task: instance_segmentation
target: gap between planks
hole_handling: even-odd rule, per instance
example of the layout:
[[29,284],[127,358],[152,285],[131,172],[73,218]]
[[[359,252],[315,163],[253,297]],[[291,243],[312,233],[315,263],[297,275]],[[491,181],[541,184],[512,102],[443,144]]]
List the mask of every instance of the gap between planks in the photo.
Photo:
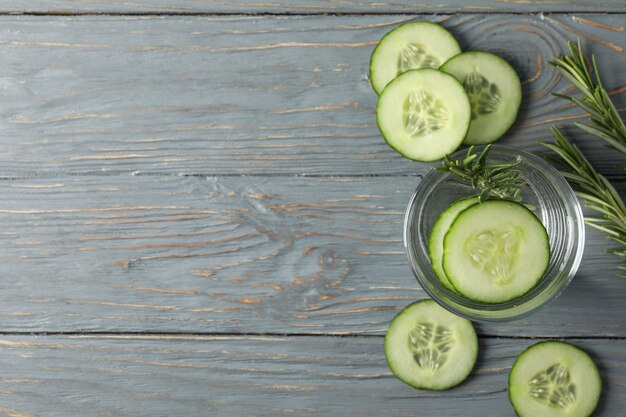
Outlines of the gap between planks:
[[[80,173],[69,173],[63,172],[50,171],[46,172],[34,173],[22,175],[0,176],[0,181],[26,180],[30,179],[47,178],[82,177],[117,177],[121,176],[136,177],[180,177],[203,178],[212,177],[268,177],[291,178],[357,178],[394,177],[423,178],[423,174],[411,173],[391,173],[387,174],[383,173],[367,174],[311,174],[307,173],[297,174],[267,173],[260,172],[256,173],[189,173],[145,172],[137,172],[129,173],[125,171],[109,171],[106,173],[92,173],[88,172]],[[626,173],[624,176],[620,175],[614,175],[615,179],[626,179]],[[606,176],[610,179],[612,177]]]
[[[323,178],[330,179],[337,178],[348,179],[352,178],[356,179],[365,178],[410,178],[423,179],[424,175],[415,173],[365,174],[292,174],[268,173],[247,173],[243,174],[237,173],[169,173],[147,172],[137,173],[117,172],[109,172],[105,174],[99,173],[72,173],[44,172],[42,173],[34,173],[21,176],[20,175],[0,177],[0,181],[18,181],[42,179],[62,178],[113,177],[119,177],[123,176],[134,177],[177,177],[200,178],[237,178],[254,177],[277,178]],[[620,183],[626,181],[626,174],[605,174],[600,172],[608,181]]]
[[313,12],[201,12],[135,12],[131,11],[123,12],[100,12],[62,11],[56,12],[52,11],[40,12],[4,11],[0,11],[0,16],[27,16],[62,17],[87,17],[92,16],[97,17],[101,16],[106,17],[201,17],[224,16],[251,16],[256,17],[271,16],[298,17],[320,16],[324,17],[331,16],[339,17],[362,16],[430,16],[453,15],[525,15],[534,16],[567,15],[571,14],[582,15],[626,15],[626,11],[602,11],[598,12],[590,11],[564,10],[543,12],[539,11],[532,11],[528,12],[520,11],[493,10],[475,11],[462,11],[453,9],[445,10],[438,11],[400,12],[321,12],[317,11]]
[[[109,338],[209,338],[238,337],[243,338],[250,337],[254,338],[263,337],[298,338],[302,337],[337,338],[380,339],[385,337],[384,335],[370,334],[328,333],[292,333],[270,332],[236,333],[238,332],[155,332],[145,331],[131,332],[125,331],[121,332],[109,331],[58,331],[48,332],[43,331],[39,332],[0,332],[0,337],[11,336],[54,337]],[[482,334],[477,337],[483,339],[522,340],[542,340],[546,339],[563,340],[626,340],[626,337],[606,336],[564,336],[552,338],[547,336],[509,336]]]

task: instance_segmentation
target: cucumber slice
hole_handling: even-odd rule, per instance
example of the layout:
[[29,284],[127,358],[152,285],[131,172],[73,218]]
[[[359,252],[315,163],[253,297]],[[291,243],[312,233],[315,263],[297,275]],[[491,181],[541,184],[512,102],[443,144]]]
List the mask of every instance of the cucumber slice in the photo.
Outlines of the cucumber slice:
[[385,337],[385,356],[392,372],[401,380],[414,388],[430,390],[445,390],[457,385],[467,378],[476,361],[478,348],[477,337],[472,323],[447,311],[431,300],[423,300],[409,305],[394,318]]
[[478,202],[478,197],[468,197],[455,202],[445,209],[435,222],[429,238],[429,256],[435,274],[445,287],[452,291],[456,291],[446,276],[443,267],[444,238],[454,220],[455,220],[459,213]]
[[390,82],[378,99],[377,108],[377,123],[382,134],[388,144],[407,158],[422,161],[432,161],[437,160],[454,151],[462,142],[469,127],[471,110],[468,98],[462,86],[454,77],[436,70],[428,69],[407,71]]
[[425,68],[437,69],[452,56],[459,54],[461,50],[455,38],[446,30],[437,24],[429,22],[411,22],[399,26],[385,35],[373,51],[370,62],[370,77],[372,85],[379,96],[387,84],[396,77],[407,70]]
[[465,52],[450,59],[440,69],[452,75],[462,83],[470,99],[472,110],[472,118],[470,128],[464,142],[466,144],[484,144],[493,142],[503,136],[516,120],[522,97],[521,83],[516,72],[505,60],[498,56],[487,52]]
[[589,417],[597,406],[601,391],[601,380],[599,372],[595,364],[588,354],[577,347],[567,343],[554,341],[539,342],[525,350],[518,358],[512,368],[509,377],[509,398],[516,412],[519,417],[535,417],[539,416],[554,417]]
[[443,267],[447,277],[459,294],[476,301],[490,303],[504,302],[517,298],[531,290],[539,282],[548,266],[550,257],[550,248],[546,229],[535,215],[523,205],[511,201],[499,200],[490,200],[472,206],[461,212],[454,221],[444,239]]

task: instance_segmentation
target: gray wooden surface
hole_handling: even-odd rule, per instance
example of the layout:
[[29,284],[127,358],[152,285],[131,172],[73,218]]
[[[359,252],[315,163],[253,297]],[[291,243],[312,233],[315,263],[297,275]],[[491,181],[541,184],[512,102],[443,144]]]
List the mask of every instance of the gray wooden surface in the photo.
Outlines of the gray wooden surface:
[[429,1],[424,0],[416,2],[408,0],[383,1],[361,0],[276,0],[264,2],[249,0],[135,0],[131,1],[119,0],[30,0],[26,1],[12,0],[4,0],[0,6],[0,11],[7,13],[137,13],[167,14],[178,13],[278,13],[286,14],[363,13],[438,13],[446,12],[489,13],[502,11],[513,12],[626,12],[626,4],[621,0],[484,0],[472,3],[463,0]]
[[[0,366],[4,370],[0,379],[0,414],[12,417],[87,415],[118,416],[226,416],[230,417],[271,416],[433,416],[449,417],[482,416],[515,417],[506,393],[508,372],[517,355],[535,340],[481,339],[480,357],[476,368],[465,383],[449,391],[439,392],[417,391],[405,385],[391,375],[384,358],[382,338],[307,337],[167,336],[126,336],[55,337],[0,337]],[[597,416],[621,416],[626,405],[624,363],[626,359],[624,340],[574,340],[570,341],[587,350],[598,363],[605,388]]]
[[[198,174],[363,175],[420,174],[431,167],[405,160],[382,141],[373,116],[377,97],[368,82],[369,57],[376,42],[393,27],[415,16],[269,16],[135,17],[113,16],[61,17],[40,16],[0,17],[0,82],[3,87],[2,126],[0,133],[0,176],[121,173]],[[464,48],[490,50],[505,56],[514,64],[524,82],[525,99],[520,118],[503,143],[526,149],[537,149],[536,141],[551,139],[549,125],[583,120],[583,112],[549,95],[553,91],[564,92],[568,87],[545,62],[566,49],[566,42],[581,34],[585,47],[594,52],[605,73],[606,83],[619,108],[626,108],[626,72],[621,70],[626,42],[623,14],[585,15],[584,20],[572,15],[461,15],[417,17],[444,23],[459,39]],[[609,175],[623,174],[621,156],[607,152],[597,141],[582,141],[585,152]]]
[[[385,146],[374,123],[375,96],[367,78],[369,56],[379,37],[398,24],[413,19],[436,20],[451,30],[465,49],[487,49],[509,58],[523,79],[524,103],[518,122],[502,143],[534,151],[538,140],[550,140],[549,125],[584,120],[580,111],[550,96],[550,91],[569,92],[546,62],[564,50],[566,41],[580,35],[586,50],[595,53],[613,99],[622,111],[626,111],[626,5],[621,1],[485,1],[470,6],[459,0],[428,5],[405,2],[300,1],[261,3],[238,1],[83,1],[5,1],[0,6],[0,194],[0,415],[15,417],[52,416],[222,416],[323,415],[514,416],[506,395],[506,378],[513,360],[524,348],[542,338],[562,338],[587,349],[599,364],[606,388],[597,416],[620,416],[626,405],[626,302],[626,281],[617,277],[617,258],[604,252],[610,245],[600,233],[589,230],[585,255],[578,275],[563,296],[527,319],[501,324],[478,324],[482,355],[471,379],[451,392],[433,393],[412,390],[390,376],[382,351],[384,329],[400,308],[426,296],[410,273],[401,242],[403,213],[411,194],[431,165],[404,160]],[[577,140],[591,160],[625,194],[624,158],[578,133]]]
[[[404,209],[420,179],[416,177],[370,177],[312,178],[263,176],[239,177],[119,176],[79,176],[0,181],[0,194],[11,197],[0,200],[0,265],[5,275],[0,292],[0,322],[7,331],[124,331],[355,334],[384,334],[389,320],[407,303],[426,296],[409,270],[401,240]],[[479,333],[491,335],[626,337],[626,284],[618,278],[614,256],[603,252],[609,246],[601,234],[590,230],[584,261],[574,282],[565,294],[543,310],[523,320],[479,326]],[[625,183],[619,182],[619,190],[626,191]]]

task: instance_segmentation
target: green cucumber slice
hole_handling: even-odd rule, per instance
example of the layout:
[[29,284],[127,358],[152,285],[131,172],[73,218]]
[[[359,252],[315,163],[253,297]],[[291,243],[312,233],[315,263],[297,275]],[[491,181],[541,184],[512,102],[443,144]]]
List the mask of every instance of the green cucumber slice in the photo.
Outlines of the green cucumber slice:
[[376,111],[378,126],[388,145],[409,159],[421,161],[432,161],[437,160],[454,151],[462,142],[469,127],[471,110],[468,98],[462,86],[454,77],[436,70],[428,69],[406,71],[388,84],[379,98]]
[[449,32],[437,24],[429,22],[411,22],[399,26],[385,35],[373,51],[370,62],[370,77],[372,85],[377,94],[380,94],[389,82],[402,73],[412,69],[429,68],[437,69],[451,57],[461,52],[458,42]]
[[470,99],[472,108],[471,125],[464,143],[470,145],[491,143],[503,136],[516,120],[522,97],[521,83],[516,71],[502,58],[490,52],[466,52],[453,57],[442,66],[441,70],[452,75],[462,83]]
[[477,337],[472,323],[447,311],[431,300],[423,300],[409,305],[394,318],[385,337],[385,355],[391,370],[400,380],[417,389],[436,390],[445,390],[457,385],[467,378],[476,361],[478,348]]
[[511,201],[499,200],[490,200],[469,207],[456,217],[444,239],[443,267],[447,277],[459,294],[476,301],[488,303],[497,303],[504,302],[517,298],[531,290],[539,282],[548,266],[550,257],[550,248],[546,229],[536,216],[523,205]]
[[509,398],[516,412],[519,417],[535,417],[539,416],[560,417],[589,417],[597,406],[602,386],[600,374],[595,364],[588,354],[577,347],[567,343],[554,341],[547,341],[535,344],[524,351],[517,359],[511,370],[509,377]]
[[456,291],[446,276],[443,267],[444,238],[451,225],[460,212],[473,205],[478,203],[478,197],[468,197],[455,202],[445,209],[437,219],[434,224],[429,239],[429,256],[435,274],[445,287],[452,291]]

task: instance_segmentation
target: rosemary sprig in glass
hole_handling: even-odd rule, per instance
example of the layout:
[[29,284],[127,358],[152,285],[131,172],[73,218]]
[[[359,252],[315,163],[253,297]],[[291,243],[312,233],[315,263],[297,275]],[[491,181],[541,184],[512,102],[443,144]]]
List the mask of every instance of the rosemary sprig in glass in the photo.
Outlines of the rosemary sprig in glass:
[[560,74],[582,93],[582,99],[556,93],[554,95],[570,101],[589,113],[589,124],[576,122],[575,125],[586,132],[591,134],[604,141],[609,145],[622,153],[626,154],[626,127],[618,112],[602,84],[594,54],[591,58],[591,64],[593,71],[593,77],[587,65],[588,61],[582,50],[580,38],[576,46],[573,42],[568,42],[570,56],[554,57],[550,64],[558,70]]
[[[619,243],[621,248],[608,250],[618,256],[623,260],[626,260],[626,208],[620,196],[616,190],[605,177],[597,172],[581,151],[566,138],[557,126],[553,126],[552,131],[556,139],[556,143],[541,143],[556,153],[556,157],[551,154],[547,157],[568,170],[560,172],[568,181],[578,189],[577,194],[584,201],[586,206],[592,210],[602,214],[602,217],[586,217],[585,220],[588,225],[606,233],[609,238]],[[619,267],[622,271],[626,271],[626,264]],[[622,276],[626,278],[626,272]]]
[[450,155],[446,155],[445,159],[439,167],[435,168],[438,172],[450,173],[470,183],[473,188],[480,191],[479,198],[479,203],[490,197],[521,201],[521,190],[525,182],[522,176],[522,170],[516,167],[522,161],[519,158],[515,161],[511,163],[501,163],[487,162],[487,157],[492,145],[487,145],[480,154],[476,153],[473,146],[469,147],[466,157],[462,160],[453,159]]

